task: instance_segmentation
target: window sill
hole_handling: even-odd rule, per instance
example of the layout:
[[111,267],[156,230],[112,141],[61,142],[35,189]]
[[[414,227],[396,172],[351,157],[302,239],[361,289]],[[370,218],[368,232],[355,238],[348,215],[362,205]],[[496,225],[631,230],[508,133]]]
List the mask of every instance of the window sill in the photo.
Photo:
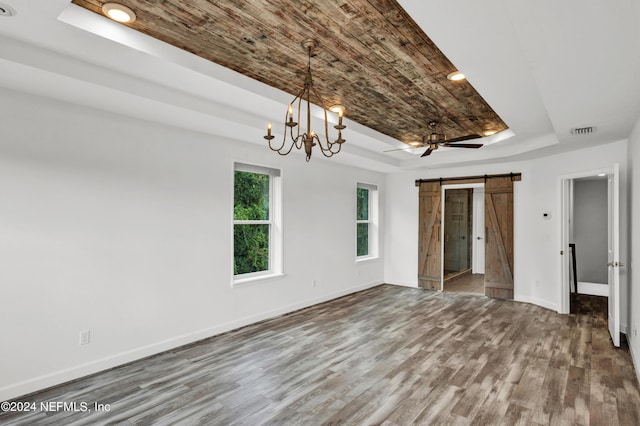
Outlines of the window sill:
[[234,279],[231,284],[232,287],[241,286],[247,284],[278,278],[284,277],[286,275],[282,273],[267,273],[269,274],[257,275],[249,277]]
[[364,257],[360,257],[356,258],[356,264],[365,263],[376,262],[381,260],[382,259],[378,256],[362,256]]

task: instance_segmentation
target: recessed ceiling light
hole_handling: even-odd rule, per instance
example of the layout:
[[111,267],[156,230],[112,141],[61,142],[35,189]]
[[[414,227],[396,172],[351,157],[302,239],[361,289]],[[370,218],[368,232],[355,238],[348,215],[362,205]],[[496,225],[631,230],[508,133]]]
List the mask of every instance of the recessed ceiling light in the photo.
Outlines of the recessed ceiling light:
[[447,75],[447,79],[453,81],[459,81],[465,79],[465,76],[459,71],[455,71]]
[[497,131],[495,130],[486,130],[481,133],[485,136],[491,136],[497,133]]
[[17,14],[15,10],[11,7],[3,3],[0,3],[0,16],[5,17],[11,17],[16,15]]
[[422,144],[421,142],[414,141],[407,143],[412,146],[421,146]]
[[135,21],[136,17],[135,13],[129,8],[121,4],[115,3],[105,3],[102,7],[103,13],[108,17],[118,22],[125,23],[131,23]]
[[603,177],[607,175],[604,173],[602,173],[597,175],[600,177]]

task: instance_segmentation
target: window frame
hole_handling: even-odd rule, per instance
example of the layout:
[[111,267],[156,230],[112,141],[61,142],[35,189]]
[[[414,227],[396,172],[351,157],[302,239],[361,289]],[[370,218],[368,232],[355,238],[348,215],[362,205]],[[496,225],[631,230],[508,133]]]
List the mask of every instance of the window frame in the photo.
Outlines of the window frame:
[[[231,214],[232,221],[231,238],[231,264],[232,286],[275,277],[282,276],[282,191],[281,170],[247,163],[234,162],[232,171]],[[236,220],[234,212],[235,202],[235,171],[269,175],[269,186],[268,193],[269,199],[268,220]],[[236,225],[268,225],[268,266],[266,270],[234,275],[235,255],[234,238]]]
[[[379,196],[379,190],[377,185],[358,182],[356,183],[355,200],[356,207],[355,212],[356,225],[355,228],[355,246],[356,262],[364,261],[378,258],[379,247],[378,240]],[[368,192],[368,219],[358,219],[358,198],[357,194],[359,189],[366,189]],[[358,255],[358,225],[367,223],[368,235],[368,247],[367,254],[363,255]]]

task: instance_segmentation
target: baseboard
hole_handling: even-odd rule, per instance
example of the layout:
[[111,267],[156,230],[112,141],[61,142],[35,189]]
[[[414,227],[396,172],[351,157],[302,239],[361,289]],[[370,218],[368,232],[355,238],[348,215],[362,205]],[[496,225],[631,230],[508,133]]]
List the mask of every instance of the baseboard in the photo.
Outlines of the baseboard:
[[520,302],[528,303],[543,307],[544,308],[558,312],[558,304],[542,299],[534,297],[521,295],[514,295],[514,300]]
[[608,284],[599,283],[583,282],[578,281],[578,293],[583,294],[599,296],[608,296],[609,292]]
[[628,341],[629,345],[629,350],[631,355],[632,361],[632,363],[634,367],[636,375],[636,379],[640,385],[640,366],[638,363],[638,358],[637,358],[633,348],[633,344],[630,340]]
[[383,281],[375,280],[325,295],[255,315],[186,334],[152,344],[69,368],[44,375],[0,388],[0,401],[6,401],[103,371],[116,367],[208,338],[268,319],[274,318],[285,314],[383,284]]

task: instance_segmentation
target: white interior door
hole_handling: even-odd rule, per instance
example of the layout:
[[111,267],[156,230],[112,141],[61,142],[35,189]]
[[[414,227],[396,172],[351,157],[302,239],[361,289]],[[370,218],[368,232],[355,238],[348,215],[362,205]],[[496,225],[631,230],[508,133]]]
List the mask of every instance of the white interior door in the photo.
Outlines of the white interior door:
[[619,169],[618,164],[615,164],[613,173],[608,175],[608,195],[609,199],[608,208],[608,282],[609,287],[608,308],[608,327],[614,346],[620,347],[620,306],[619,293],[620,273],[619,240]]
[[477,274],[484,274],[485,270],[485,243],[484,239],[485,235],[484,206],[484,188],[473,188],[473,253],[472,273]]

